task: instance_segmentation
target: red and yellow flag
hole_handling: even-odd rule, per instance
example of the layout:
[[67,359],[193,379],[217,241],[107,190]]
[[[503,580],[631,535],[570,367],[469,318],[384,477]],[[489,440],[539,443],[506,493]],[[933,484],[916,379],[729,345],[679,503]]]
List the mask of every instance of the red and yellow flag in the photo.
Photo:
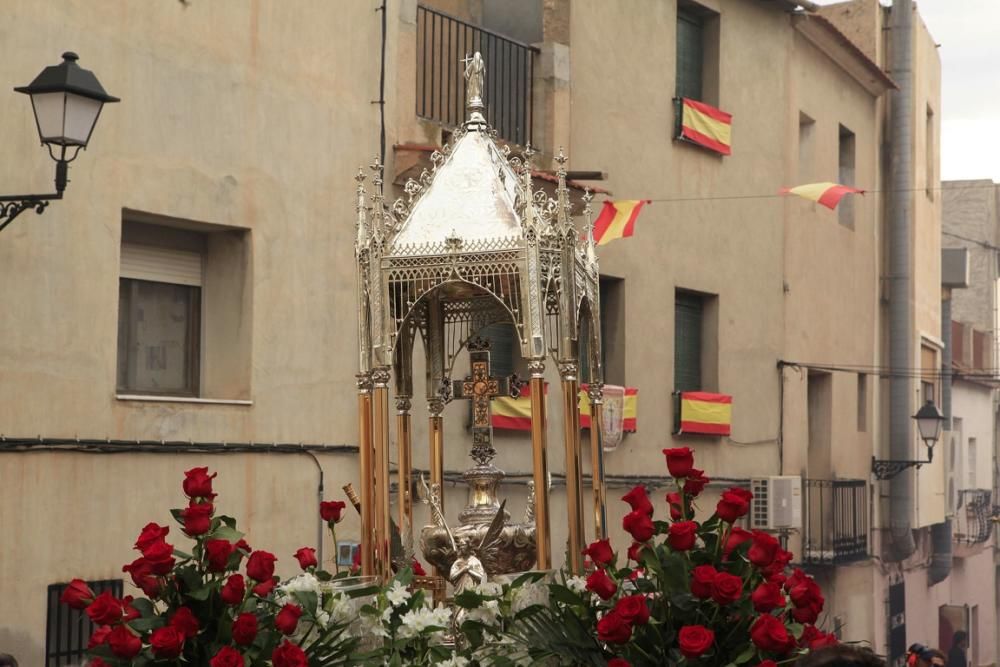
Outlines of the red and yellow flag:
[[594,223],[593,231],[595,242],[599,245],[604,245],[615,239],[633,236],[634,226],[640,211],[645,204],[650,203],[650,200],[620,200],[618,201],[604,201],[602,211]]
[[681,119],[680,138],[681,138],[724,155],[731,155],[731,135],[732,115],[704,103],[686,98],[681,98]]
[[[491,420],[493,428],[500,429],[531,431],[531,400],[530,387],[526,386],[521,391],[518,398],[504,397],[499,397],[493,400],[491,404],[492,416]],[[626,387],[623,411],[623,431],[628,432],[635,432],[637,428],[637,397],[638,389],[633,387]],[[590,428],[590,404],[585,384],[580,390],[579,401],[581,428]]]
[[[637,428],[637,399],[638,389],[634,387],[625,387],[625,391],[623,411],[623,426],[622,430],[625,432],[636,432]],[[587,389],[588,385],[584,384],[581,387],[579,400],[580,420],[581,428],[585,428],[589,429],[591,425],[591,406]]]
[[700,434],[726,436],[731,434],[731,411],[732,397],[728,395],[705,392],[680,392],[680,413],[678,434]]
[[793,194],[820,204],[834,210],[845,194],[864,194],[864,190],[831,182],[821,182],[801,185],[789,188],[783,188],[779,190],[779,194]]

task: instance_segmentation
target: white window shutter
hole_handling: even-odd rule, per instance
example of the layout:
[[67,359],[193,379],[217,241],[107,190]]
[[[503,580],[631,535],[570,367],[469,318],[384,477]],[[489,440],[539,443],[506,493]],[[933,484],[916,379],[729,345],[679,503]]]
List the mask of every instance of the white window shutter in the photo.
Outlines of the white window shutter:
[[121,248],[121,277],[182,285],[202,286],[202,254],[197,252],[130,243],[124,243]]

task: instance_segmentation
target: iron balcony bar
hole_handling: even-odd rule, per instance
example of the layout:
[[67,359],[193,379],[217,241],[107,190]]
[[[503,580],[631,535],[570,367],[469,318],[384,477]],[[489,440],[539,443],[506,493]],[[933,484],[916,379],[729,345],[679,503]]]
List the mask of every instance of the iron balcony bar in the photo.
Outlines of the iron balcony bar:
[[42,214],[51,201],[62,199],[65,188],[68,181],[68,165],[76,156],[76,152],[71,159],[65,159],[65,147],[60,157],[56,159],[56,175],[55,180],[56,192],[51,194],[13,195],[0,196],[0,232],[19,215],[26,210],[33,208],[37,214]]
[[863,480],[845,480],[805,479],[804,484],[804,518],[802,563],[818,565],[838,565],[865,559],[868,555],[868,522],[867,483]]
[[889,480],[908,468],[915,467],[919,469],[922,465],[931,463],[933,456],[933,449],[928,447],[928,456],[927,460],[880,460],[872,457],[872,472],[877,480],[882,481]]

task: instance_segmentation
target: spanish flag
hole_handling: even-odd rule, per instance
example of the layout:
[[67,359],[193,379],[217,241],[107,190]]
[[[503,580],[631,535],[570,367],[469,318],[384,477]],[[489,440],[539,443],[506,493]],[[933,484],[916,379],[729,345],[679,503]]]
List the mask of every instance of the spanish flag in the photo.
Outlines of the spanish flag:
[[[638,389],[633,387],[625,387],[625,391],[623,411],[623,432],[636,432],[637,428],[637,397]],[[587,390],[588,386],[584,383],[581,387],[579,400],[580,420],[581,428],[585,428],[589,429],[591,425],[591,406]]]
[[681,98],[681,116],[679,138],[686,140],[724,155],[731,155],[731,131],[732,115],[704,103],[686,98]]
[[[530,384],[521,388],[518,398],[506,397],[497,397],[491,403],[491,423],[494,428],[502,429],[531,431],[531,401]],[[546,384],[546,394],[548,388]]]
[[679,399],[679,426],[676,434],[698,434],[728,436],[731,432],[731,409],[732,397],[728,395],[705,392],[680,392]]
[[615,239],[633,236],[634,226],[640,211],[645,204],[650,203],[650,200],[621,200],[617,201],[604,201],[602,211],[594,223],[593,234],[597,245],[604,245]]
[[845,194],[864,194],[864,190],[859,189],[844,185],[831,182],[821,182],[780,189],[779,194],[792,194],[816,202],[830,209],[834,210]]

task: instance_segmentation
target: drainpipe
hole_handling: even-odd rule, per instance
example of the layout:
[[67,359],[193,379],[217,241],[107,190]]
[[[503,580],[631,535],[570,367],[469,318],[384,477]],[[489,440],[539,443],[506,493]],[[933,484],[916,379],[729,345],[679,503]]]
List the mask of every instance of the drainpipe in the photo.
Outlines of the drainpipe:
[[952,427],[952,343],[951,322],[952,318],[951,309],[951,289],[945,289],[941,304],[941,338],[943,343],[942,362],[942,412],[944,419],[942,426],[942,432],[950,432]]
[[[890,458],[896,460],[912,460],[911,385],[907,369],[912,365],[912,337],[913,333],[911,259],[911,197],[913,169],[912,160],[913,99],[912,66],[912,0],[894,0],[890,16],[891,38],[889,63],[891,75],[899,88],[890,94],[889,143],[890,150],[889,187],[889,274],[890,283],[889,328],[890,397],[889,424]],[[890,479],[889,542],[888,555],[891,560],[903,560],[916,550],[911,530],[914,498],[914,473],[907,471]]]

